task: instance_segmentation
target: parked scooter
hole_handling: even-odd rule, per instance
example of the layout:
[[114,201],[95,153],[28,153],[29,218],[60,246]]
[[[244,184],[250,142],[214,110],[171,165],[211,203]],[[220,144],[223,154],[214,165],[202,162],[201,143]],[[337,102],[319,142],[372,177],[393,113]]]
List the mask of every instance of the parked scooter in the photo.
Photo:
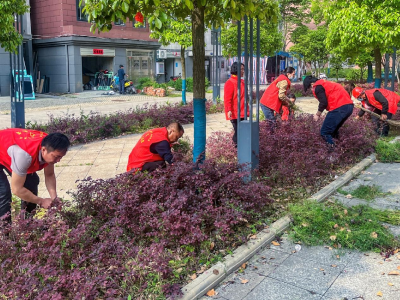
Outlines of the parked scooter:
[[[125,86],[125,93],[132,94],[136,94],[137,92],[133,84],[133,81],[128,80],[130,81],[125,81],[124,88]],[[118,76],[114,76],[112,81],[110,87],[114,92],[119,92],[119,78]]]

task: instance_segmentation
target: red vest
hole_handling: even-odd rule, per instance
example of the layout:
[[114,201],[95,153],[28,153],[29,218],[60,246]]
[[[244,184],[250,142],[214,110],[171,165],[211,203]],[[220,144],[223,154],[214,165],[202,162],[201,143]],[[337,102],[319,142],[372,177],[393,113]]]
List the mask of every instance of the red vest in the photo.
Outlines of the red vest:
[[279,98],[279,88],[277,87],[277,83],[283,80],[286,80],[288,84],[286,92],[289,90],[291,83],[287,76],[282,74],[283,75],[278,76],[268,87],[265,91],[263,95],[260,100],[260,103],[278,113],[279,113],[282,105],[282,101]]
[[394,115],[397,111],[398,103],[400,100],[400,96],[393,92],[385,89],[370,89],[365,91],[369,103],[380,110],[382,110],[382,106],[375,98],[373,94],[375,91],[379,91],[386,98],[388,102],[388,112]]
[[[225,84],[224,89],[224,101],[226,120],[230,120],[228,117],[228,111],[232,111],[232,118],[230,119],[238,119],[237,114],[237,107],[238,109],[237,100],[237,77],[236,75],[232,75]],[[240,109],[240,117],[244,119],[244,96],[245,88],[244,81],[245,80],[241,79],[241,95],[240,100],[241,98]],[[249,111],[247,108],[247,110],[249,116]]]
[[136,168],[141,169],[145,163],[159,161],[163,161],[163,159],[160,155],[152,153],[150,150],[150,146],[155,143],[163,141],[168,141],[169,143],[168,137],[168,133],[166,127],[161,128],[156,128],[148,131],[144,133],[133,149],[129,156],[128,164],[127,167],[127,171],[129,171]]
[[28,130],[16,128],[0,130],[0,164],[7,168],[11,173],[11,158],[8,154],[7,151],[10,146],[17,145],[26,152],[32,157],[32,161],[27,173],[30,174],[40,170],[44,168],[48,164],[39,164],[39,154],[41,147],[42,141],[47,134],[46,133],[34,130]]
[[341,84],[340,84],[322,79],[315,82],[312,90],[315,98],[316,98],[315,89],[316,87],[320,85],[321,86],[325,89],[325,93],[328,101],[328,105],[326,109],[328,111],[332,111],[344,105],[350,104],[354,104],[353,103],[350,96],[348,93]]

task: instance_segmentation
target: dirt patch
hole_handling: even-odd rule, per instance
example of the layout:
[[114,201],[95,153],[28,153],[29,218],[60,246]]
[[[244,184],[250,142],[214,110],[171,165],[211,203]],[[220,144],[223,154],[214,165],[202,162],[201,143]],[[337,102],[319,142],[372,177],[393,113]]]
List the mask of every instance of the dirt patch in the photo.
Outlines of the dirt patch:
[[317,112],[319,103],[317,99],[312,97],[301,97],[296,100],[296,106],[300,108],[301,112],[304,113],[314,114]]

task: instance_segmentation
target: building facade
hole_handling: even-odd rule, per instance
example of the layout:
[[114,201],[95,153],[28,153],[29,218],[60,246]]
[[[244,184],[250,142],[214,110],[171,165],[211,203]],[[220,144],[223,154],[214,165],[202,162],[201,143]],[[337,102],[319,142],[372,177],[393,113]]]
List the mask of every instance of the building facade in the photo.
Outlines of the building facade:
[[123,65],[130,80],[137,82],[138,78],[145,76],[155,76],[155,69],[156,51],[161,45],[149,37],[150,33],[148,26],[135,27],[135,24],[127,20],[116,22],[110,32],[90,33],[90,26],[79,0],[31,0],[31,10],[33,45],[35,64],[35,77],[39,79],[45,79],[49,81],[49,92],[57,93],[80,92],[86,89],[92,89],[110,85],[113,74],[117,72],[119,65]]

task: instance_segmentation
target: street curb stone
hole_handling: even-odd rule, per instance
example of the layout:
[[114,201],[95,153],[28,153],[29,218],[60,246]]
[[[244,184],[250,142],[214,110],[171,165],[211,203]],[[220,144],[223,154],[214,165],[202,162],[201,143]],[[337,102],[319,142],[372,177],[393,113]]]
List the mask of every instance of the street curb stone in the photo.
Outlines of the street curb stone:
[[[242,264],[246,262],[260,250],[273,241],[275,237],[283,232],[289,227],[291,220],[290,216],[288,215],[279,219],[268,228],[263,230],[257,234],[257,238],[252,240],[236,249],[233,254],[225,256],[224,261],[215,264],[194,280],[182,288],[183,296],[178,299],[183,300],[192,300],[201,298],[211,289],[220,283],[229,275],[239,268]],[[322,202],[339,188],[346,184],[363,170],[372,164],[376,158],[376,154],[372,154],[361,161],[343,175],[310,197],[309,200],[314,200],[318,202]]]

